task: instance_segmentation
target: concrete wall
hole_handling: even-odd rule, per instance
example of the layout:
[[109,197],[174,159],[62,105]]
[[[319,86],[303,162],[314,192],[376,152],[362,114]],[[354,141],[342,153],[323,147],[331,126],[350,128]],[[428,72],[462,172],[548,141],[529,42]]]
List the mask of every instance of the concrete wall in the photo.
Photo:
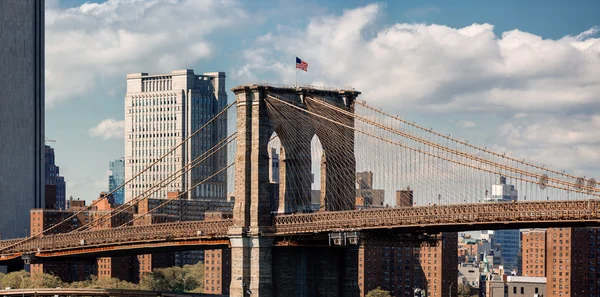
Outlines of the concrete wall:
[[[538,296],[546,296],[546,277],[509,277],[509,278],[506,284],[508,290],[506,297],[532,297],[537,296],[534,294],[538,294]],[[510,278],[516,279],[512,281]]]
[[29,209],[44,207],[44,53],[44,0],[1,0],[0,5],[0,95],[0,235],[2,239],[27,236],[29,227]]

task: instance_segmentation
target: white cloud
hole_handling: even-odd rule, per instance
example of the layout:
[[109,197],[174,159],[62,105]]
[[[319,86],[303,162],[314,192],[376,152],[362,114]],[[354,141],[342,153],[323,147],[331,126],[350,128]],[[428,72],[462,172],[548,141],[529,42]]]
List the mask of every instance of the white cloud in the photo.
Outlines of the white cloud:
[[596,131],[600,131],[600,114],[593,115],[566,115],[515,117],[498,128],[499,138],[503,140],[503,144],[509,152],[539,163],[543,163],[555,168],[566,169],[572,171],[586,172],[590,174],[600,174],[597,165],[600,161],[600,134]]
[[462,120],[458,122],[458,126],[464,128],[473,128],[477,126],[477,124],[475,122],[466,120]]
[[211,1],[207,0],[109,0],[103,3],[86,3],[76,8],[62,9],[51,1],[47,6],[46,17],[46,92],[47,104],[51,107],[60,101],[83,95],[97,88],[108,89],[115,84],[124,84],[125,73],[140,72],[160,72],[180,68],[184,68],[210,56],[213,52],[213,47],[208,37],[211,33],[243,21],[247,17],[236,0]]
[[124,121],[122,120],[118,121],[114,119],[106,119],[101,122],[95,127],[89,129],[90,136],[95,137],[99,137],[105,139],[122,139],[124,136]]
[[299,80],[303,83],[321,82],[339,86],[350,85],[363,92],[362,97],[378,106],[392,109],[419,108],[434,111],[476,110],[491,111],[500,109],[519,110],[555,111],[599,104],[600,82],[600,39],[592,38],[597,33],[594,28],[576,36],[568,36],[555,40],[516,30],[508,31],[497,36],[491,24],[475,24],[462,28],[452,28],[441,25],[411,24],[399,23],[380,29],[374,27],[383,8],[376,3],[334,15],[315,18],[303,29],[280,28],[259,38],[253,47],[245,52],[246,62],[234,74],[249,80],[266,76],[288,83],[294,83],[294,69],[289,66],[290,57],[297,55],[309,63],[309,73],[299,73]]

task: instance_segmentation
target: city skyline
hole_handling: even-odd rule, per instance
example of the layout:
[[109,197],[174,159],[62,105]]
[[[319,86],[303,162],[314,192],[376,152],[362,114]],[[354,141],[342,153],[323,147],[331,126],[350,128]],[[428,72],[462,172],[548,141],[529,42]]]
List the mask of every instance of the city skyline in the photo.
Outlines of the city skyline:
[[[34,295],[42,291],[18,292],[28,287],[67,288],[70,281],[90,278],[85,287],[102,280],[146,290],[160,277],[158,267],[180,266],[163,274],[176,277],[161,291],[214,293],[235,296],[370,296],[381,288],[394,296],[471,297],[477,292],[463,284],[479,285],[479,297],[508,296],[600,296],[600,244],[600,190],[595,178],[600,179],[600,139],[596,131],[600,126],[600,31],[590,11],[600,4],[549,7],[529,3],[508,8],[493,4],[449,5],[442,1],[420,2],[307,2],[298,10],[296,0],[254,3],[235,0],[113,0],[85,2],[81,0],[0,0],[0,36],[9,41],[0,58],[6,62],[1,80],[7,87],[0,112],[4,125],[0,182],[4,197],[0,235],[19,238],[2,241],[0,284],[9,294]],[[21,225],[23,206],[29,207],[29,225]],[[52,275],[53,283],[37,283],[42,272]],[[459,234],[475,229],[480,229],[480,239]],[[286,57],[296,57],[298,72]],[[294,17],[281,18],[286,11],[294,11]],[[542,26],[526,21],[540,17]],[[199,264],[198,272],[183,264]],[[11,278],[20,276],[20,286]]]
[[[227,72],[230,87],[258,79],[290,84],[294,82],[293,58],[298,55],[311,64],[310,71],[299,75],[299,83],[336,86],[351,85],[364,93],[363,100],[407,119],[427,126],[444,127],[440,132],[481,144],[558,169],[563,169],[590,177],[599,177],[594,165],[600,158],[596,148],[600,140],[592,134],[600,123],[595,97],[600,85],[597,22],[592,13],[600,4],[587,3],[574,7],[556,2],[552,5],[523,4],[516,8],[499,7],[494,4],[450,5],[439,1],[416,3],[310,2],[290,17],[294,1],[280,3],[272,8],[266,3],[251,5],[234,1],[225,4],[179,1],[174,5],[160,1],[148,1],[142,6],[130,1],[115,1],[85,4],[81,1],[48,1],[47,6],[47,85],[48,91],[47,136],[56,140],[57,160],[68,183],[67,193],[89,201],[108,188],[106,163],[122,156],[124,78],[127,73],[139,71],[162,73],[175,69],[206,69]],[[185,20],[188,13],[197,13],[200,25],[190,26],[179,34],[168,35],[169,47],[164,47],[167,27],[155,26],[152,17]],[[391,60],[398,64],[397,69],[381,77],[379,69]],[[394,84],[407,75],[425,83]],[[135,49],[142,44],[146,54],[132,56],[129,45]],[[258,21],[248,15],[266,11]],[[579,88],[575,81],[587,82],[588,88]],[[441,65],[436,73],[428,72],[432,65]],[[385,49],[390,46],[396,48],[397,54]],[[572,76],[573,80],[560,80],[565,75]],[[463,48],[471,49],[467,54],[460,54]],[[481,63],[491,71],[475,66]],[[247,26],[255,20],[259,26]],[[402,59],[412,52],[412,59]],[[520,54],[530,60],[519,60]],[[336,39],[337,46],[328,42]]]

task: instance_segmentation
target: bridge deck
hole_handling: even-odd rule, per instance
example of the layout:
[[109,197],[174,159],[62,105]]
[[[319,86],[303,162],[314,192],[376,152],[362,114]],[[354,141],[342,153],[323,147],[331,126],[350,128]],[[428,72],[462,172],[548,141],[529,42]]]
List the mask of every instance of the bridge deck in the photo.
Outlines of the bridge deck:
[[219,297],[225,295],[219,295],[196,293],[185,293],[165,292],[155,291],[135,290],[113,289],[89,289],[67,288],[60,288],[52,289],[41,288],[37,289],[22,289],[0,290],[0,296],[93,296],[138,297],[193,297],[197,296],[208,297]]
[[[573,226],[585,224],[596,225],[600,223],[600,200],[576,200],[574,201],[546,201],[506,203],[489,203],[392,208],[329,212],[321,212],[305,214],[278,215],[273,218],[274,233],[265,236],[286,236],[333,232],[391,230],[401,233],[419,232],[425,230],[444,231],[513,228],[556,225]],[[224,244],[228,241],[227,232],[234,222],[230,219],[215,221],[197,221],[139,226],[44,236],[19,243],[20,239],[0,241],[0,246],[3,250],[0,261],[10,260],[23,254],[34,253],[41,257],[49,257],[104,252],[110,253],[119,250],[137,250],[155,247],[174,247],[188,244],[192,246]]]

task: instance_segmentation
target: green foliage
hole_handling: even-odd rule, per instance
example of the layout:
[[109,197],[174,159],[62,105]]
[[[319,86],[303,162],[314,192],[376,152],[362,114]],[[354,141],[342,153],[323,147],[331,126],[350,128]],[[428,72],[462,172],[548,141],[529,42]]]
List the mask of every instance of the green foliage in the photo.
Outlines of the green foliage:
[[157,269],[143,277],[140,283],[141,287],[148,290],[180,292],[189,291],[200,292],[203,290],[204,270],[204,265],[201,263],[193,265],[185,265],[183,268],[179,267],[173,267]]
[[388,291],[383,290],[379,287],[378,287],[375,289],[370,291],[366,296],[367,297],[391,297],[390,292]]
[[32,281],[30,283],[29,288],[51,288],[64,287],[65,283],[58,277],[50,274],[44,274],[46,273],[39,275],[35,275],[29,279]]
[[459,284],[457,289],[459,297],[467,297],[478,296],[478,290],[473,287],[469,285]]
[[62,287],[65,285],[59,278],[55,276],[50,274],[46,274],[36,275],[32,278],[29,273],[24,270],[20,270],[22,271],[13,272],[6,274],[0,274],[0,287],[3,289],[7,287],[11,287],[12,289],[31,288],[51,288]]
[[31,283],[29,273],[24,270],[13,272],[3,275],[1,286],[3,290],[5,287],[10,287],[14,289],[29,288]]
[[117,278],[105,279],[100,279],[94,275],[87,280],[82,282],[74,282],[70,284],[70,288],[83,288],[104,289],[139,289],[139,285],[124,281]]
[[183,267],[175,267],[156,269],[142,278],[140,284],[136,284],[114,278],[110,279],[100,279],[96,276],[92,276],[86,281],[67,283],[62,282],[59,277],[49,274],[41,274],[31,277],[29,273],[24,270],[7,274],[0,273],[0,285],[2,289],[10,287],[14,289],[27,288],[58,288],[56,287],[111,289],[136,289],[179,292],[195,292],[202,293],[204,286],[204,265],[201,263],[193,265],[187,265]]

